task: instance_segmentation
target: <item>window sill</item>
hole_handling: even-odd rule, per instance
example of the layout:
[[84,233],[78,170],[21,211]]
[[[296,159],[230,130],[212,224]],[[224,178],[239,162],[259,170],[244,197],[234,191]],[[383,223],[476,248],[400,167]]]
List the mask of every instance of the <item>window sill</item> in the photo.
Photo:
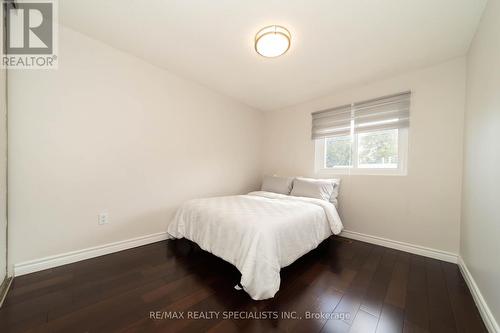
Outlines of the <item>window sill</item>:
[[374,169],[376,168],[368,169],[370,168],[362,169],[337,168],[339,169],[322,169],[316,170],[316,175],[349,175],[372,176],[407,176],[407,171],[399,169]]

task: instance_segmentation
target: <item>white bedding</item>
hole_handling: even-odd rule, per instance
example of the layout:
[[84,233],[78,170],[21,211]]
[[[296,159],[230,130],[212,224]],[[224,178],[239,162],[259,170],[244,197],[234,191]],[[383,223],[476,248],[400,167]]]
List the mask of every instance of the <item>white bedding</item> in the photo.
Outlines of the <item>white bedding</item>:
[[240,283],[245,291],[255,300],[272,298],[279,289],[280,281],[280,269],[290,264],[303,255],[318,246],[321,242],[332,234],[339,234],[343,227],[334,204],[319,199],[296,197],[261,191],[244,195],[220,197],[190,200],[181,206],[167,229],[168,233],[176,238],[184,237],[196,243],[203,249],[231,263],[238,268],[242,275]]

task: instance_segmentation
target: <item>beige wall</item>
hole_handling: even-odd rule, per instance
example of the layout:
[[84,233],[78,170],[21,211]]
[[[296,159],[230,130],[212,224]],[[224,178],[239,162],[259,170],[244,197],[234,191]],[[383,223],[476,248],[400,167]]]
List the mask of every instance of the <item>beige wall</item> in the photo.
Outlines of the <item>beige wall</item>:
[[461,243],[461,255],[479,288],[497,322],[500,322],[500,266],[498,258],[500,251],[500,0],[490,0],[487,6],[467,58],[467,95],[465,128],[463,192]]
[[362,86],[284,110],[266,114],[265,121],[266,125],[264,171],[268,174],[299,175],[321,177],[314,173],[314,143],[310,138],[311,112],[327,108],[407,90],[413,90],[409,141],[408,176],[342,176],[340,203],[341,216],[347,230],[451,252],[458,253],[459,246],[462,156],[462,143],[465,84],[465,58],[460,58],[442,64]]
[[[262,121],[261,113],[197,85],[173,76],[166,71],[61,26],[59,40],[60,55],[59,69],[54,71],[13,71],[9,78],[9,148],[11,152],[9,162],[9,214],[11,230],[10,263],[14,264],[29,260],[164,231],[174,211],[182,201],[190,198],[239,193],[255,189],[260,184]],[[97,225],[97,214],[104,211],[109,213],[110,225]]]

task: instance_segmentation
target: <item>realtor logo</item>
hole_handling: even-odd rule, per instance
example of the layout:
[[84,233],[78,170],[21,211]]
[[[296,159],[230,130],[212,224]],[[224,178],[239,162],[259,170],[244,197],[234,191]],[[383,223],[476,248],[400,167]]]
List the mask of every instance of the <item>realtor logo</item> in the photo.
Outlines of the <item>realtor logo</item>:
[[2,67],[27,69],[32,68],[57,68],[56,42],[55,33],[57,29],[55,17],[55,13],[56,6],[53,0],[47,0],[41,1],[37,0],[23,1],[2,0],[2,8],[4,21],[3,42]]

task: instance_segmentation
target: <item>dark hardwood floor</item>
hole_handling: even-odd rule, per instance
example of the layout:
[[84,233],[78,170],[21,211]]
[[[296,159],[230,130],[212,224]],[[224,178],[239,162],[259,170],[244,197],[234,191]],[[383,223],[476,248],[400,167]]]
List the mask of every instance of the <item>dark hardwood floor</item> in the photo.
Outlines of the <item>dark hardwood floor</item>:
[[[48,270],[15,278],[4,305],[0,310],[0,332],[244,332],[439,332],[487,332],[471,295],[456,265],[369,244],[336,237],[332,237],[290,266],[282,270],[280,290],[274,299],[253,302],[244,291],[238,291],[232,288],[239,280],[239,273],[233,266],[206,252],[186,240],[175,240],[157,243]],[[200,319],[187,318],[195,315],[205,317]],[[239,319],[226,317],[239,315]]]

